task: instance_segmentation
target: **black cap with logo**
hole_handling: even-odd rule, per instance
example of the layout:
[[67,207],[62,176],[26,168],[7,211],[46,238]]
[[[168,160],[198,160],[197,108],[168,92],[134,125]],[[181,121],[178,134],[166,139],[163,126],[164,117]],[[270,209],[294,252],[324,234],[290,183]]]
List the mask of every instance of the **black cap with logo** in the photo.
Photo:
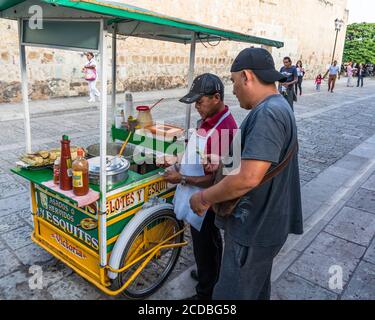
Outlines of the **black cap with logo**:
[[213,74],[205,73],[195,78],[191,87],[189,93],[179,100],[180,102],[188,104],[194,103],[204,96],[209,96],[218,93],[220,94],[222,101],[224,98],[224,86],[220,78]]
[[285,82],[288,78],[286,77],[275,69],[275,64],[272,55],[266,50],[262,48],[247,48],[241,51],[234,61],[231,68],[231,72],[237,72],[249,69],[254,72],[255,75],[263,81],[267,83],[273,83],[277,81],[281,82]]

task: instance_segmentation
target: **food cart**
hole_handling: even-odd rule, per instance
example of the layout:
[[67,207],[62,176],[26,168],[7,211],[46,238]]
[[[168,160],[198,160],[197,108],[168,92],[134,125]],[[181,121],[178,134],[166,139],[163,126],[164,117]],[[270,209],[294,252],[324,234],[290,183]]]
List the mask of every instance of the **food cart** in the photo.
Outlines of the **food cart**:
[[[188,244],[183,240],[184,226],[174,215],[172,202],[175,186],[168,184],[161,175],[163,170],[151,164],[142,172],[129,168],[127,179],[108,186],[106,170],[107,122],[107,99],[103,98],[100,103],[100,185],[90,184],[90,189],[101,195],[95,202],[82,204],[45,184],[52,179],[52,170],[48,168],[38,170],[16,167],[12,172],[30,181],[31,207],[34,224],[32,240],[51,254],[107,294],[113,296],[121,293],[130,298],[143,298],[155,292],[167,278],[178,259],[182,246]],[[116,42],[119,35],[174,42],[190,46],[189,87],[193,81],[196,41],[205,42],[231,40],[281,48],[284,43],[208,26],[163,15],[121,3],[95,0],[0,0],[0,18],[17,20],[19,29],[19,44],[26,145],[26,153],[32,153],[25,47],[30,46],[80,51],[91,51],[100,54],[100,75],[101,93],[104,98],[107,94],[107,39],[112,41],[112,106],[113,114],[116,107]],[[140,136],[134,133],[129,140],[129,147],[146,143],[154,153],[169,155],[183,152],[184,144],[173,141],[159,141],[157,136]],[[111,129],[112,140],[125,140],[130,137],[130,131],[124,128],[117,128],[113,125]],[[191,105],[186,107],[185,137],[190,127]],[[35,17],[42,13],[42,28],[35,27]]]

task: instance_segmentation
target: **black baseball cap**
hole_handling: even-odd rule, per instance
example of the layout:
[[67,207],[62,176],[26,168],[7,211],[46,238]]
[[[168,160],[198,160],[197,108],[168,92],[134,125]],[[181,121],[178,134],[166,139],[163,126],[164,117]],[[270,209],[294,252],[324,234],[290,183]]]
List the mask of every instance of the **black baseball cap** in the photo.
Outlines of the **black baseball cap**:
[[231,72],[238,72],[244,70],[249,69],[254,72],[255,75],[263,81],[267,83],[273,83],[277,81],[282,82],[286,82],[287,77],[275,69],[275,64],[272,55],[266,50],[262,48],[247,48],[241,51],[234,61],[231,68]]
[[195,78],[191,87],[189,93],[179,100],[180,102],[188,104],[194,103],[204,96],[215,95],[213,94],[219,93],[223,101],[224,97],[224,86],[222,82],[218,76],[209,73],[205,73]]

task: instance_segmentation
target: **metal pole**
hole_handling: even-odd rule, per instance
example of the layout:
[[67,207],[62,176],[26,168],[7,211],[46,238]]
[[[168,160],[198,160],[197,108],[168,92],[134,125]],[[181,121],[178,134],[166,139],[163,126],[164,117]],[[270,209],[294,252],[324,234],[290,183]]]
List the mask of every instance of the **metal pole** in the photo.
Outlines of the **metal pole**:
[[[197,33],[193,32],[191,41],[190,54],[189,70],[188,77],[188,90],[189,90],[193,82],[194,78],[195,56],[196,52],[196,41]],[[191,105],[187,105],[186,110],[185,134],[185,139],[187,140],[190,127],[191,113]]]
[[112,115],[113,119],[115,119],[116,113],[116,82],[117,76],[116,72],[117,68],[117,41],[116,37],[117,31],[117,26],[116,22],[113,26],[112,39],[112,96],[111,100],[112,106]]
[[22,43],[22,19],[18,20],[19,37],[19,41],[20,63],[21,79],[22,89],[22,97],[24,109],[24,121],[26,149],[26,153],[31,153],[31,133],[30,118],[30,114],[28,96],[28,79],[26,65],[26,60],[25,47]]
[[101,199],[100,197],[99,228],[100,232],[99,237],[99,246],[100,264],[103,268],[107,263],[107,252],[106,243],[107,242],[106,225],[106,162],[107,129],[107,68],[106,35],[107,31],[104,28],[104,20],[101,20],[100,45],[100,50],[101,60],[100,64],[101,84],[101,93],[102,97],[101,99],[100,122],[100,191]]
[[[30,117],[30,113],[28,97],[28,79],[26,65],[26,58],[25,47],[22,43],[22,27],[23,29],[22,19],[18,19],[18,28],[19,48],[20,62],[21,84],[22,97],[24,108],[24,119],[25,141],[25,148],[27,153],[31,153],[31,132]],[[30,208],[31,212],[35,214],[35,207],[33,202],[35,194],[35,190],[32,182],[29,186],[30,196]]]
[[333,63],[335,58],[335,54],[337,42],[339,30],[337,28],[336,30],[336,34],[334,48],[333,52],[331,66]]

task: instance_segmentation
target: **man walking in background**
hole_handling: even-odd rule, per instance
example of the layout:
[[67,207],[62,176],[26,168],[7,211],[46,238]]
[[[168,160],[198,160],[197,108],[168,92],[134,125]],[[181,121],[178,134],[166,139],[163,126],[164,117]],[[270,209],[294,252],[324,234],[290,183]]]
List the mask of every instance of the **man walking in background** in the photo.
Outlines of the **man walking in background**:
[[287,81],[279,84],[279,90],[280,92],[285,98],[288,102],[292,109],[293,111],[294,109],[294,101],[296,98],[296,94],[294,91],[294,87],[297,82],[298,84],[298,74],[297,69],[296,67],[292,65],[292,62],[290,57],[285,57],[283,60],[284,66],[280,69],[280,73],[284,75],[287,79]]
[[328,73],[329,74],[328,87],[328,91],[332,93],[335,87],[335,85],[337,78],[340,79],[340,68],[337,64],[337,63],[336,59],[334,62],[329,68],[323,77],[324,80]]

